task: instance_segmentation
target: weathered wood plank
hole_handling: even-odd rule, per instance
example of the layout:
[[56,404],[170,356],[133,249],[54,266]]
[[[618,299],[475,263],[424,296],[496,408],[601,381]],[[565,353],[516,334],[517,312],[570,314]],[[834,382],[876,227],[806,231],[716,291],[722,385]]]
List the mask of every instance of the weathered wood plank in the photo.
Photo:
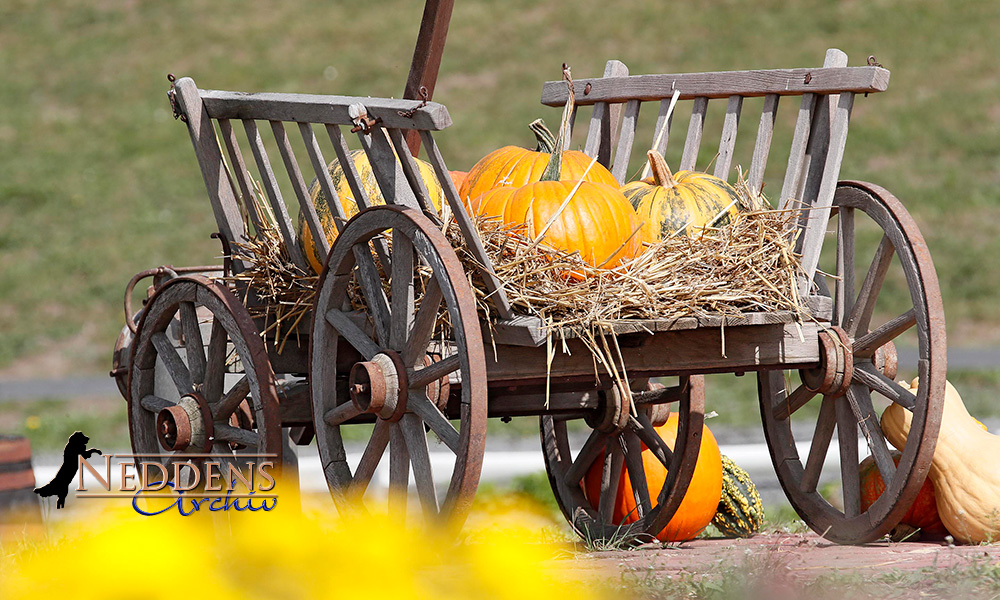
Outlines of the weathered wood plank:
[[256,123],[251,120],[244,120],[243,124],[255,159],[264,189],[279,229],[293,263],[308,272],[308,264],[299,247],[289,215]]
[[768,94],[765,98],[748,177],[751,190],[759,193],[762,189],[764,181],[764,175],[769,154],[780,96],[776,94]]
[[719,149],[715,167],[714,175],[720,179],[727,180],[733,157],[743,100],[742,96],[729,96]]
[[329,252],[330,246],[316,210],[315,206],[310,197],[308,188],[305,182],[283,123],[279,121],[271,121],[270,124],[277,143],[278,149],[300,208],[300,218],[304,218],[313,238],[313,242],[322,260]]
[[397,157],[405,177],[421,209],[433,219],[439,222],[438,213],[432,202],[423,178],[419,175],[419,170],[407,144],[402,131],[397,129],[388,129],[387,133],[392,144],[396,151]]
[[612,173],[621,186],[629,176],[627,172],[636,131],[637,121],[641,103],[636,100],[631,100],[626,105],[620,129],[617,148],[615,152]]
[[[431,101],[421,107],[422,101],[365,97],[277,93],[252,93],[210,90],[198,90],[210,116],[215,119],[266,120],[319,123],[331,125],[354,125],[348,107],[359,102],[365,105],[371,118],[380,119],[382,127],[425,130],[440,130],[450,126],[452,121],[445,106]],[[413,115],[404,116],[400,112]]]
[[[614,130],[620,113],[614,111],[608,102],[600,102],[594,105],[584,151],[588,156],[597,157],[599,162],[606,167],[610,167],[611,152],[614,135]],[[628,75],[628,67],[623,63],[616,60],[609,60],[606,65],[603,78],[619,78]],[[593,92],[575,83],[574,88],[580,87],[576,94],[576,105],[594,104],[590,102],[581,102],[581,98],[586,98]],[[565,82],[557,82],[562,84],[562,102],[550,103],[544,101],[546,88],[543,88],[543,104],[556,105],[564,105],[568,97],[568,90]],[[623,98],[617,102],[624,102],[632,98]]]
[[691,170],[696,168],[697,159],[702,139],[705,117],[707,111],[708,101],[707,97],[701,96],[695,98],[687,135],[681,161],[679,166],[679,170]]
[[260,213],[256,202],[252,183],[235,132],[229,119],[222,119],[218,121],[221,135],[225,145],[242,197],[242,203],[255,229],[259,231],[265,227],[265,223]]
[[[785,95],[820,94],[834,94],[848,91],[855,93],[875,93],[887,90],[890,73],[885,68],[868,67],[808,68],[626,76],[605,75],[601,78],[578,79],[573,83],[578,105],[586,105],[604,102],[623,102],[633,99],[648,101],[669,98],[675,88],[681,91],[681,101],[702,97],[719,99],[737,95],[744,97],[757,97],[769,94]],[[543,105],[556,106],[564,104],[568,93],[565,83],[557,80],[544,83],[541,101]],[[583,93],[588,83],[592,87],[587,95]]]
[[[302,137],[322,194],[327,200],[327,204],[333,216],[334,225],[339,233],[346,224],[347,218],[336,189],[330,176],[328,164],[323,154],[311,124],[307,123],[299,123],[300,133]],[[329,254],[329,246],[327,242],[325,254]]]
[[784,179],[779,199],[779,209],[784,210],[791,208],[798,208],[801,204],[801,199],[798,194],[799,182],[804,170],[805,154],[808,143],[812,121],[812,115],[816,102],[816,94],[808,93],[802,96],[794,130]]
[[385,130],[377,127],[368,133],[358,132],[358,136],[367,155],[376,180],[386,203],[420,209],[415,195],[408,182],[401,166],[395,155]]

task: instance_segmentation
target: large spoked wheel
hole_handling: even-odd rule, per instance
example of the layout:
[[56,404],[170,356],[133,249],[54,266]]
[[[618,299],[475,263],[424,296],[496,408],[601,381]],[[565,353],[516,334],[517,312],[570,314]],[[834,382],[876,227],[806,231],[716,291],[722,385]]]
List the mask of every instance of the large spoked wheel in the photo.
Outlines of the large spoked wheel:
[[[555,497],[566,519],[583,538],[591,540],[649,541],[662,531],[676,512],[692,478],[701,444],[704,416],[704,376],[681,377],[678,387],[662,389],[651,388],[640,393],[633,393],[637,410],[633,413],[629,405],[615,389],[601,393],[599,407],[585,421],[594,429],[578,449],[573,448],[565,417],[541,416],[541,440],[546,468]],[[642,451],[647,447],[668,472],[661,489],[648,489]],[[616,497],[624,468],[632,485],[635,511],[623,516],[615,514]],[[670,401],[677,401],[678,423],[674,440],[663,440],[653,428],[666,422]],[[588,473],[596,465],[600,465],[601,476],[599,498],[594,485],[587,486]]]
[[163,285],[149,301],[140,321],[132,344],[129,371],[129,422],[133,451],[138,455],[137,462],[158,460],[169,467],[173,462],[190,460],[194,465],[203,465],[209,455],[225,469],[230,462],[239,467],[260,454],[280,468],[282,451],[281,427],[275,380],[264,344],[246,309],[226,287],[201,276],[178,277]]
[[[841,182],[834,199],[837,234],[836,254],[827,258],[835,263],[834,306],[832,329],[820,334],[822,364],[817,368],[798,372],[763,372],[758,377],[762,416],[769,449],[780,481],[792,506],[812,529],[837,543],[866,543],[890,532],[913,502],[928,472],[940,425],[946,373],[946,351],[944,313],[936,274],[924,240],[903,205],[886,190],[868,183]],[[913,413],[912,426],[897,467],[879,425],[880,407],[895,401]],[[859,447],[868,448],[887,487],[880,498],[862,511],[859,468]],[[920,385],[916,394],[894,381],[897,376],[897,346],[917,349],[916,372],[906,373],[907,377],[919,376]],[[840,467],[833,486],[819,485],[827,453],[839,453]],[[868,266],[859,281],[855,273],[855,259]],[[836,451],[830,447],[835,429],[837,433]],[[808,448],[801,454],[796,442]]]
[[[397,519],[406,515],[410,470],[413,474],[420,506],[427,518],[461,525],[469,509],[478,484],[484,450],[487,407],[485,356],[472,288],[454,250],[438,226],[417,210],[381,205],[358,213],[338,236],[320,280],[314,315],[311,356],[313,413],[320,456],[333,499],[342,513],[357,508],[369,510],[378,494],[366,494],[383,455],[389,454],[388,510]],[[375,422],[359,461],[349,460],[344,441],[351,429]],[[449,486],[440,500],[431,465],[428,434],[429,430],[439,471],[448,472],[446,463],[453,459]],[[391,230],[391,253],[377,262],[371,248],[384,241],[378,235]],[[363,297],[364,310],[350,311],[350,286],[357,285]],[[445,335],[431,341],[439,318],[448,322]]]

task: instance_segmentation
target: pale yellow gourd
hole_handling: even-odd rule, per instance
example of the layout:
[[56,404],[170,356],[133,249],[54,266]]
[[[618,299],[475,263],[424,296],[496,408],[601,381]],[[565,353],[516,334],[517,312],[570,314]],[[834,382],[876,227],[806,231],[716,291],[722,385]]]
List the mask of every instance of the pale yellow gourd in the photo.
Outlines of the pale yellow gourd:
[[[929,474],[934,487],[938,511],[942,522],[956,540],[966,543],[980,543],[1000,540],[1000,437],[987,432],[983,426],[969,414],[958,392],[950,383],[946,381],[946,391],[940,430]],[[881,426],[886,438],[899,450],[903,449],[910,429],[912,414],[897,404],[892,404],[882,413]],[[917,394],[918,380],[914,379],[910,386],[911,393]]]

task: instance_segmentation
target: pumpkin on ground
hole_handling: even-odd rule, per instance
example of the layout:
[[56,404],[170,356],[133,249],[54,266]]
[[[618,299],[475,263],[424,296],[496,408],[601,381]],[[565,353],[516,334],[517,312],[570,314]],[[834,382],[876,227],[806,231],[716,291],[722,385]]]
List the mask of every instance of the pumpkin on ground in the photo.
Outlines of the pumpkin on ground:
[[722,179],[701,172],[684,170],[672,175],[661,153],[651,149],[647,154],[652,177],[626,184],[621,190],[632,204],[643,223],[642,242],[654,244],[663,238],[683,232],[690,236],[696,235],[706,227],[716,227],[728,224],[739,214],[739,202],[736,190]]
[[749,537],[761,529],[764,519],[764,510],[760,494],[750,478],[749,474],[728,457],[722,455],[722,474],[723,482],[721,496],[717,511],[711,522],[725,537],[735,538]]
[[[946,390],[940,429],[928,476],[933,484],[938,514],[945,528],[956,540],[967,543],[995,542],[1000,539],[1000,436],[989,433],[968,412],[959,394],[950,382],[946,382]],[[887,439],[898,449],[903,448],[911,427],[912,413],[894,402],[884,410],[881,420],[881,427]],[[913,379],[909,390],[916,395],[918,389],[918,379]]]
[[[721,456],[717,442],[709,428],[704,426],[700,449],[692,479],[677,511],[656,538],[666,542],[685,541],[693,538],[712,522],[720,503],[723,483]],[[616,496],[613,514],[613,523],[630,523],[637,520],[633,490],[627,469],[623,469]],[[643,443],[641,456],[645,475],[653,507],[658,504],[658,495],[666,479],[667,469]],[[596,509],[598,504],[603,463],[596,460],[585,477],[585,490],[587,498]],[[655,430],[672,450],[676,436],[678,417],[676,413],[670,416],[664,425]]]
[[[385,202],[366,153],[362,150],[350,152],[362,187],[365,191],[371,205],[381,205]],[[339,233],[334,221],[334,215],[320,186],[318,179],[314,179],[308,190],[328,241],[332,245]],[[329,164],[328,169],[334,188],[340,199],[341,204],[348,219],[359,212],[358,207],[344,171],[338,160],[336,159]],[[304,215],[300,213],[297,225],[297,238],[307,260],[316,273],[320,272],[326,257],[319,255],[310,229],[305,220]],[[444,200],[443,189],[430,164],[420,159],[414,159],[429,196],[436,210],[440,211]]]
[[[489,153],[472,167],[459,190],[460,198],[468,205],[490,189],[497,187],[520,187],[532,182],[539,181],[556,149],[557,141],[539,118],[529,125],[536,137],[538,145],[535,151],[515,146],[506,146]],[[582,152],[576,151],[564,151],[560,160],[560,177],[564,180],[571,181],[580,180],[593,159]],[[617,188],[619,184],[612,174],[602,164],[593,164],[584,180],[606,184]],[[470,210],[476,211],[474,203]],[[561,139],[558,147],[562,151]]]
[[[930,479],[926,479],[923,484],[914,502],[900,521],[901,525],[907,525],[931,536],[943,536],[948,534],[938,514],[933,484]],[[885,489],[885,483],[878,469],[873,456],[868,456],[859,465],[861,492],[861,512],[865,511],[881,496]],[[897,466],[902,454],[894,449],[891,453],[894,462]]]

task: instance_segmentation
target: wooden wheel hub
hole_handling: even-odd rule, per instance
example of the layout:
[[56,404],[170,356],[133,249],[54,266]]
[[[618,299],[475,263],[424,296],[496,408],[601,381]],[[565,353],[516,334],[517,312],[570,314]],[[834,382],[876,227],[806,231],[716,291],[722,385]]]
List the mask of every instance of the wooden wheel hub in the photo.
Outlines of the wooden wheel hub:
[[398,421],[406,411],[406,400],[408,388],[406,371],[398,354],[390,349],[376,355],[369,361],[358,362],[352,367],[349,377],[349,389],[352,402],[362,412],[375,414],[381,418],[393,422]]
[[617,384],[610,390],[603,390],[599,392],[599,403],[597,408],[585,417],[587,425],[599,431],[606,433],[619,433],[624,430],[628,423],[631,404],[631,395],[622,393]]
[[205,452],[210,451],[214,440],[211,411],[201,394],[193,393],[181,397],[177,404],[164,408],[156,416],[156,431],[158,440],[164,449],[168,451],[181,451],[193,447]]
[[839,327],[833,327],[829,330],[821,332],[818,336],[820,345],[820,364],[817,368],[800,370],[801,379],[806,388],[815,393],[833,397],[839,397],[845,395],[851,383],[853,375],[853,355],[851,342],[846,332]]

